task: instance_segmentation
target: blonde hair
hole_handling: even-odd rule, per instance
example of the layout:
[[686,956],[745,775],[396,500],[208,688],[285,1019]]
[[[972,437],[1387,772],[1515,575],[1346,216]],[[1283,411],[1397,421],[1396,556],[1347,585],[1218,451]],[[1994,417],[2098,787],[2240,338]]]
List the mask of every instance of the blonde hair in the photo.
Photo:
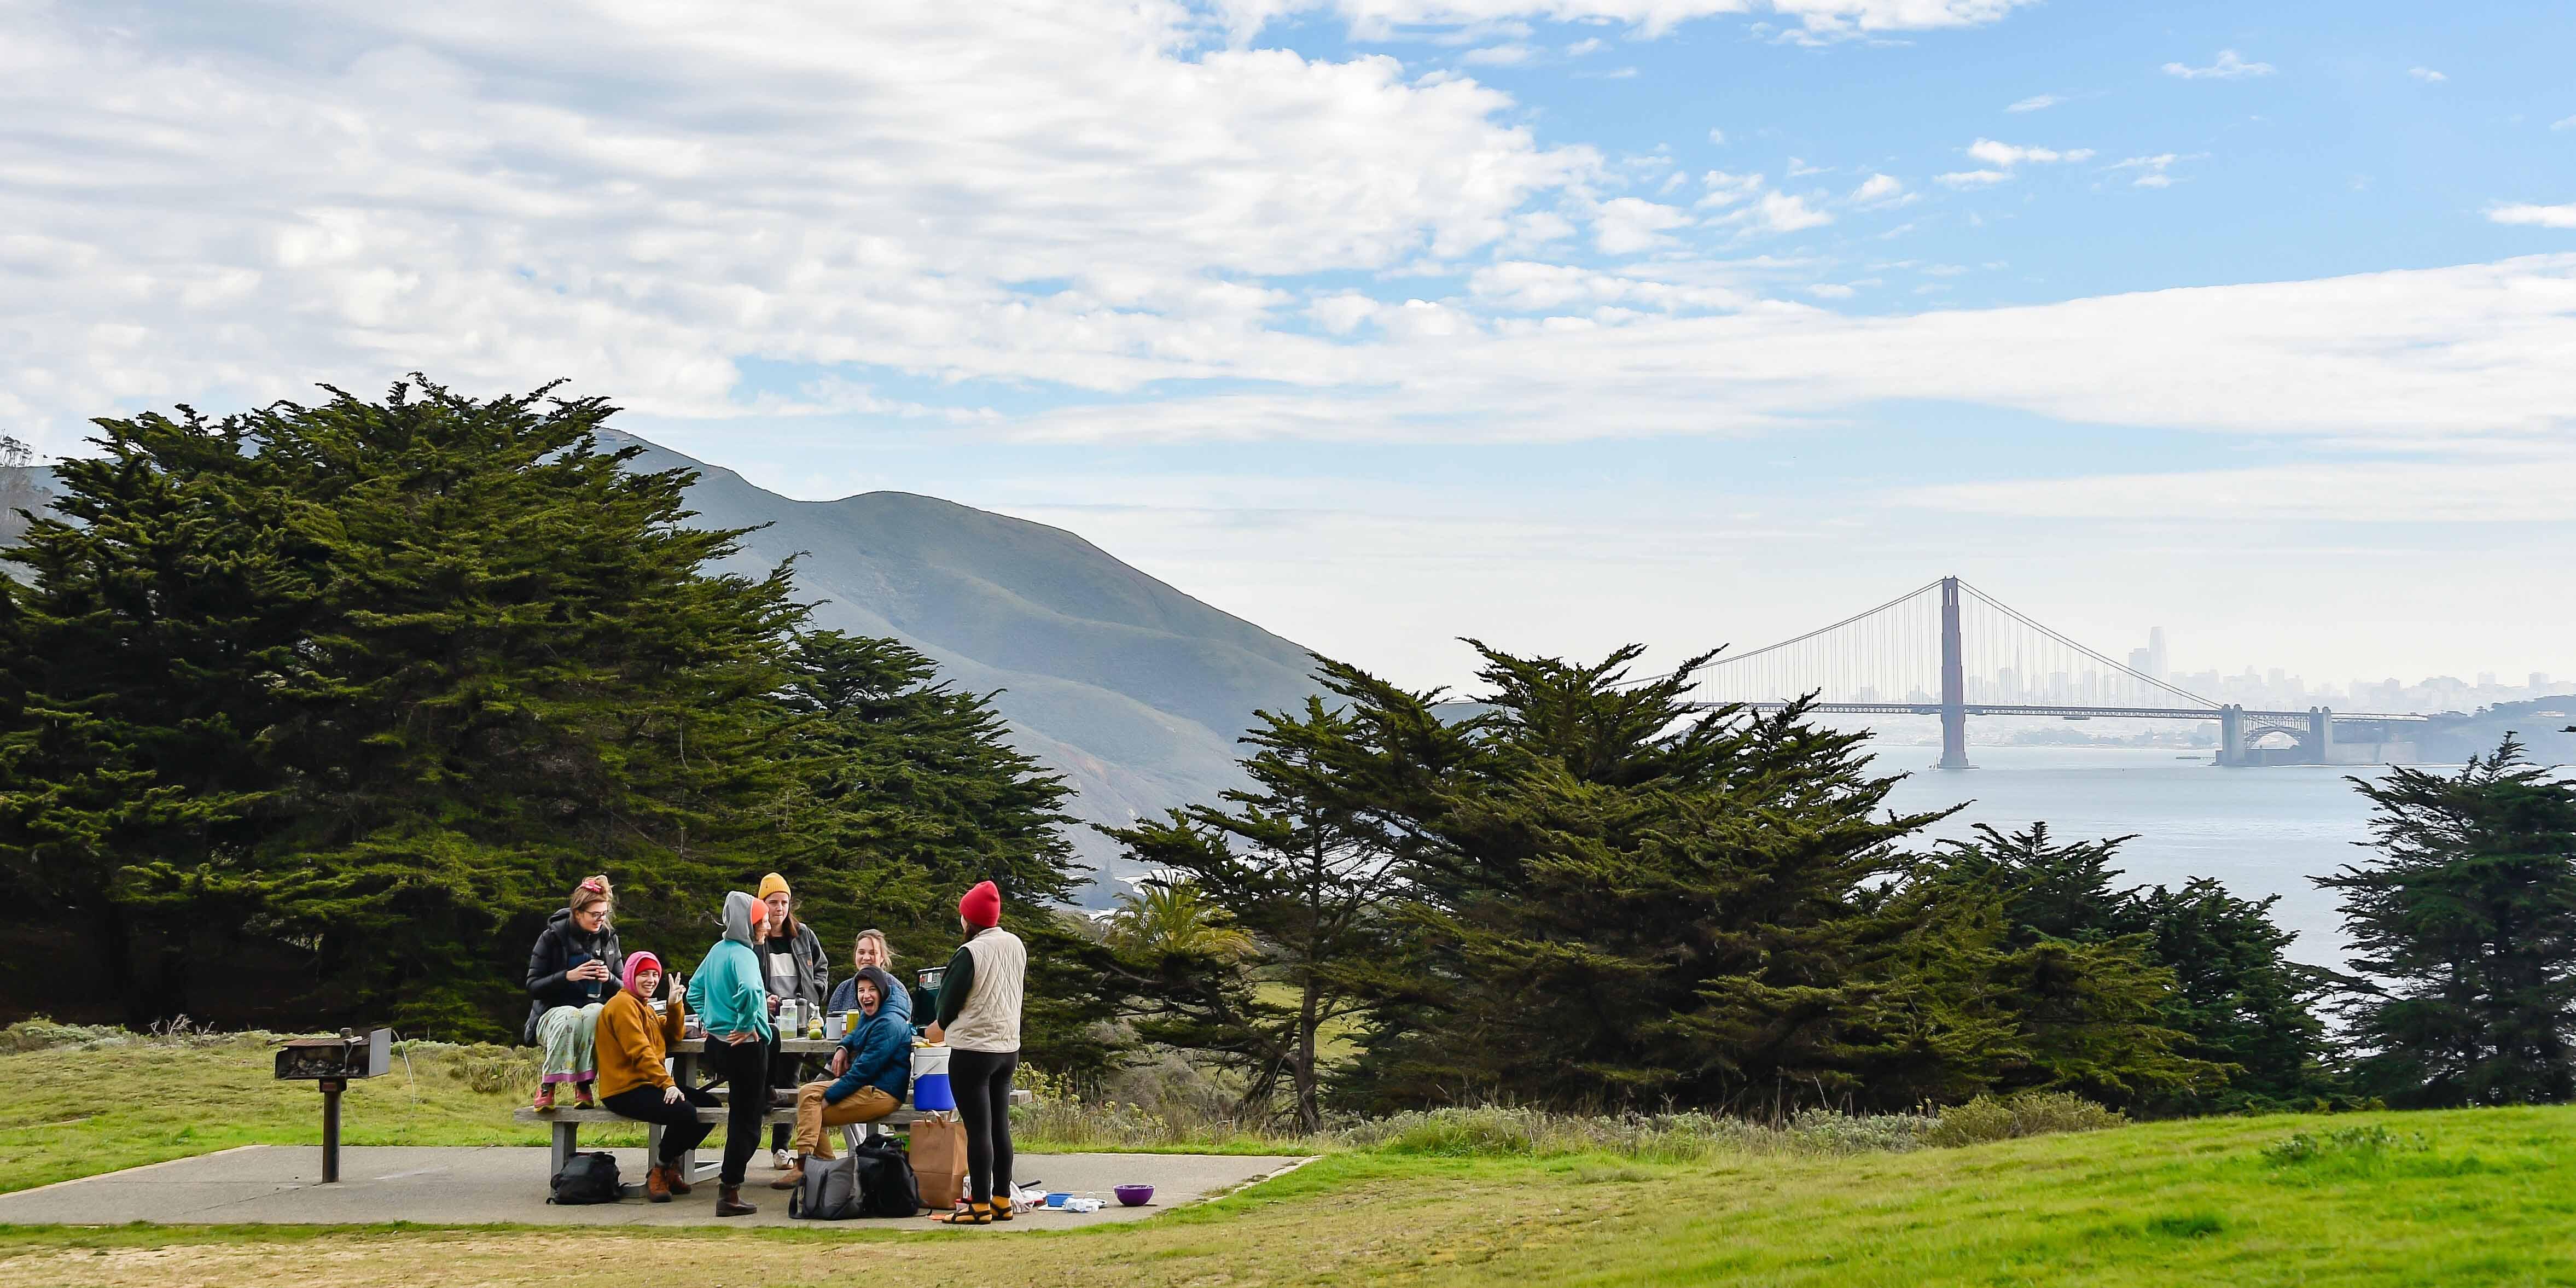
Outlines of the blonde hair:
[[585,878],[578,884],[568,897],[566,906],[569,911],[577,913],[596,903],[603,905],[602,914],[604,918],[613,914],[614,900],[613,890],[604,874]]
[[859,946],[871,939],[878,941],[883,957],[883,966],[891,968],[897,958],[885,934],[881,929],[869,928],[858,933],[853,942],[853,956],[855,960]]

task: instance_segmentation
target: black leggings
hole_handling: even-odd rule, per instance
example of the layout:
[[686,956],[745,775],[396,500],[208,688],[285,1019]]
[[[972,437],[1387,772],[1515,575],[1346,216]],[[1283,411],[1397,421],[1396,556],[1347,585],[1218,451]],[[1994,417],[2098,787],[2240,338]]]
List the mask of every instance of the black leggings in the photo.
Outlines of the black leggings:
[[699,1106],[713,1107],[720,1103],[714,1095],[692,1088],[682,1087],[682,1101],[666,1103],[662,1089],[648,1085],[629,1089],[601,1099],[602,1106],[627,1118],[663,1126],[658,1163],[667,1166],[676,1165],[681,1156],[697,1146],[713,1129],[713,1124],[700,1121],[695,1114]]
[[751,1158],[758,1149],[762,1128],[771,1100],[768,1084],[768,1044],[759,1040],[734,1044],[710,1037],[704,1059],[715,1079],[728,1085],[730,1095],[719,1183],[729,1186],[741,1185]]
[[[774,1088],[793,1091],[801,1085],[802,1057],[786,1054],[779,1050],[777,1039],[773,1038],[769,1045],[769,1081]],[[792,1130],[790,1123],[772,1123],[770,1147],[775,1151],[789,1148]]]
[[953,1048],[949,1062],[952,1089],[966,1134],[971,1187],[968,1197],[975,1202],[990,1202],[995,1193],[1009,1194],[1012,1177],[1013,1151],[1010,1133],[1009,1108],[1012,1079],[1018,1063],[1018,1052],[985,1052]]

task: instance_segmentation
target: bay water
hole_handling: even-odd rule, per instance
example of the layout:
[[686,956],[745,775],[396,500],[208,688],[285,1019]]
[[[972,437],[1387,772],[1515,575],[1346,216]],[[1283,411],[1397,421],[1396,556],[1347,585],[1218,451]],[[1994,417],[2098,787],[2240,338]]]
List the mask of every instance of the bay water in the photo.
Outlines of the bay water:
[[2043,820],[2059,839],[2088,839],[2135,834],[2118,852],[2119,886],[2180,885],[2193,877],[2214,877],[2241,899],[2280,895],[2273,918],[2298,936],[2290,955],[2301,961],[2341,968],[2344,952],[2335,894],[2316,888],[2309,879],[2367,857],[2369,805],[2347,778],[2385,774],[2382,767],[2215,767],[2204,752],[2189,756],[2170,748],[1973,746],[1969,749],[1974,771],[1937,771],[1938,747],[1872,742],[1877,773],[1906,773],[1887,803],[1899,813],[1966,805],[1928,831],[1930,837],[1968,838],[1978,822],[2009,832]]

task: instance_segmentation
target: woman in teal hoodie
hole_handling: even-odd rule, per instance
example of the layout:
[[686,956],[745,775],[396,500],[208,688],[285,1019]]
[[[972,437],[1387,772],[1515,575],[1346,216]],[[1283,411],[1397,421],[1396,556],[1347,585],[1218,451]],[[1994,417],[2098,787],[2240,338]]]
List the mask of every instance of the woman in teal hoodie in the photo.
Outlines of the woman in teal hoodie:
[[755,945],[765,928],[766,906],[746,892],[732,891],[725,898],[722,938],[713,945],[688,984],[686,1006],[701,1019],[707,1038],[705,1061],[731,1090],[716,1214],[721,1217],[750,1214],[757,1208],[741,1201],[739,1190],[757,1146],[769,1104],[767,1046],[774,1031],[767,1012],[768,990]]

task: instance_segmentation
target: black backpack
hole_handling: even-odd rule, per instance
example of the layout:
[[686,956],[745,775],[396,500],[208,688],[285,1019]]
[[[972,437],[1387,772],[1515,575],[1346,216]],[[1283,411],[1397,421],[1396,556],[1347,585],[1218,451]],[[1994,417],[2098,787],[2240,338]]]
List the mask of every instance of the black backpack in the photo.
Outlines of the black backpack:
[[560,1205],[581,1205],[619,1202],[623,1195],[617,1165],[612,1155],[603,1151],[573,1153],[564,1168],[552,1175],[549,1202]]
[[854,1155],[832,1160],[807,1159],[802,1182],[789,1196],[789,1217],[798,1219],[845,1220],[867,1215],[861,1160]]
[[876,1138],[862,1142],[852,1155],[862,1169],[865,1204],[869,1216],[911,1218],[921,1210],[921,1201],[917,1180],[905,1149],[890,1139]]

